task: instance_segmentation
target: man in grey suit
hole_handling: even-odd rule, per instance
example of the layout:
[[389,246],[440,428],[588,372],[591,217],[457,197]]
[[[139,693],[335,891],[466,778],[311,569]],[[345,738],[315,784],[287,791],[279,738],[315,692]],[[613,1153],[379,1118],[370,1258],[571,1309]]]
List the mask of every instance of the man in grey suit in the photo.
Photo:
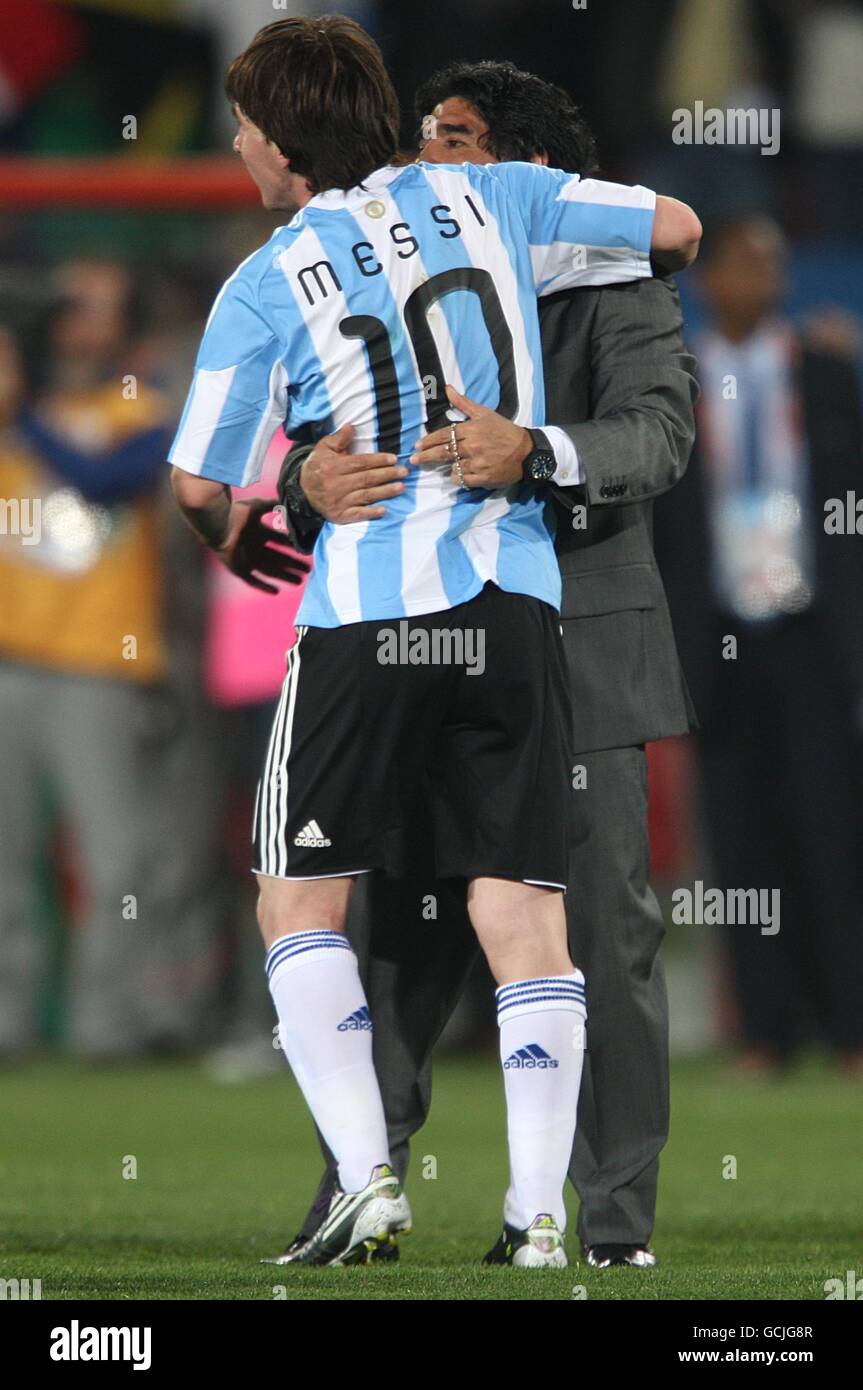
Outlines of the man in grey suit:
[[[694,437],[695,364],[683,350],[680,302],[673,282],[660,278],[603,288],[565,291],[539,301],[548,421],[563,426],[577,453],[577,477],[566,479],[560,463],[549,489],[558,507],[557,547],[563,579],[562,623],[575,719],[570,882],[567,903],[571,956],[588,980],[590,1020],[570,1178],[581,1200],[577,1231],[590,1264],[650,1267],[659,1157],[668,1133],[667,999],[659,949],[665,928],[650,884],[645,743],[690,730],[694,722],[652,545],[652,500],[675,485],[685,470]],[[374,1020],[374,1055],[388,1122],[392,1161],[403,1179],[410,1139],[425,1119],[431,1099],[431,1051],[454,1008],[477,954],[461,883],[436,881],[430,836],[419,807],[399,878],[370,874],[356,886],[350,928]],[[588,175],[594,166],[593,140],[567,94],[506,62],[453,66],[435,76],[416,94],[425,161],[450,163],[529,159]],[[348,455],[349,428],[310,447],[295,447],[283,467],[281,496],[298,548],[310,550],[322,516],[345,522],[378,517],[397,486],[397,473],[371,456]],[[465,477],[470,486],[499,487],[522,481],[523,460],[536,448],[536,433],[451,394],[468,420],[457,427]],[[288,1262],[319,1225],[332,1188],[329,1169],[298,1235],[278,1261]],[[442,458],[441,441],[433,434],[418,448],[417,461]],[[503,1260],[500,1240],[485,1260]]]

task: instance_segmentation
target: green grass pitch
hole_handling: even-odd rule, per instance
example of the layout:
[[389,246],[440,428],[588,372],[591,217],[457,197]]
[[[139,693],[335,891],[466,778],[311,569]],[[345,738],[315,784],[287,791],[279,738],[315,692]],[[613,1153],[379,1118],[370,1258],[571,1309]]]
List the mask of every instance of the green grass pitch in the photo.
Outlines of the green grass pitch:
[[[497,1236],[506,1172],[501,1081],[494,1059],[442,1060],[436,1071],[433,1116],[415,1142],[409,1192],[415,1215],[415,1234],[403,1240],[400,1265],[337,1270],[295,1270],[258,1264],[292,1237],[320,1169],[315,1143],[299,1092],[288,1073],[239,1086],[218,1086],[192,1065],[170,1064],[98,1073],[65,1061],[44,1061],[0,1074],[0,1278],[41,1279],[43,1299],[572,1299],[824,1299],[824,1280],[863,1270],[859,1086],[842,1080],[815,1059],[786,1082],[742,1087],[728,1082],[718,1061],[686,1062],[674,1067],[672,1137],[663,1159],[660,1204],[654,1246],[663,1264],[654,1271],[594,1271],[579,1262],[574,1237],[569,1239],[571,1264],[565,1271],[532,1272],[478,1267],[479,1258]],[[728,1155],[737,1159],[737,1179],[722,1178]],[[126,1156],[136,1159],[137,1178],[123,1179]]]

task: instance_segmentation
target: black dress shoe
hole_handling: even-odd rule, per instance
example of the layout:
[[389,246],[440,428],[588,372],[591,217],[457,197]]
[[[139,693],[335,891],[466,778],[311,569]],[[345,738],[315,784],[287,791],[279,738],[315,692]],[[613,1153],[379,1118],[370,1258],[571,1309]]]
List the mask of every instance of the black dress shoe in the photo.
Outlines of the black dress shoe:
[[512,1244],[508,1237],[507,1229],[505,1226],[503,1232],[495,1244],[483,1257],[481,1262],[483,1266],[498,1265],[505,1265],[511,1262]]
[[582,1247],[587,1264],[598,1269],[627,1266],[637,1268],[651,1268],[656,1266],[658,1262],[654,1253],[645,1246],[613,1243]]

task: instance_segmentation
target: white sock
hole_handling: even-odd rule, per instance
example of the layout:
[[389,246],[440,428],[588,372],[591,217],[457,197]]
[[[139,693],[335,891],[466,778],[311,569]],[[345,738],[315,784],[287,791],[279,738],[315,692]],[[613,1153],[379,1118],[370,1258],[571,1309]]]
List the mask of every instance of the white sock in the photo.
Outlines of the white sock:
[[503,986],[496,990],[501,1056],[504,1073],[510,1165],[510,1184],[505,1201],[504,1218],[509,1225],[525,1230],[540,1213],[549,1213],[563,1232],[566,1218],[563,1191],[572,1153],[584,1049],[585,995],[583,974],[576,969],[572,974],[521,981]]
[[266,971],[278,1018],[281,1045],[319,1129],[337,1161],[340,1185],[345,1192],[357,1192],[367,1185],[373,1167],[390,1161],[383,1107],[372,1058],[372,1024],[354,953],[344,935],[332,930],[298,932],[278,939],[267,952]]

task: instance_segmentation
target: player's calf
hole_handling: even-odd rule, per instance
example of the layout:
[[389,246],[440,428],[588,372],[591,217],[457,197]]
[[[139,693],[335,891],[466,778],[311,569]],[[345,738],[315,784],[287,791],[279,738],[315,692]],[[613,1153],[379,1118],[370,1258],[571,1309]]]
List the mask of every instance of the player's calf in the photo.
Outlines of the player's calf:
[[355,1195],[367,1186],[370,1172],[390,1163],[383,1108],[372,1056],[372,1023],[355,955],[344,933],[326,928],[290,931],[272,941],[265,960],[268,982],[279,1021],[279,1040],[317,1125],[337,1162],[342,1193]]
[[566,1218],[563,1191],[573,1146],[582,1069],[586,1012],[584,975],[573,967],[567,946],[562,894],[529,884],[481,878],[471,885],[469,904],[472,920],[495,978],[502,982],[496,992],[501,1060],[504,1075],[511,1180],[504,1207],[506,1243],[519,1257],[502,1261],[544,1267],[559,1267],[566,1262],[562,1243]]

